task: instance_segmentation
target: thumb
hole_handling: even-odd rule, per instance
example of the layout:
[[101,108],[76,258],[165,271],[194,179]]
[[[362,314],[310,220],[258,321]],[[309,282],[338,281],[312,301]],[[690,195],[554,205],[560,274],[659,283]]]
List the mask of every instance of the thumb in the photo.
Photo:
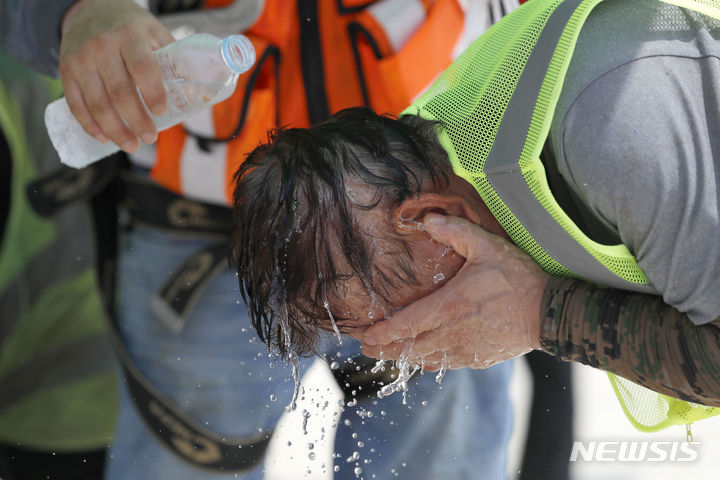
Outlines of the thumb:
[[435,213],[427,213],[423,220],[426,232],[435,240],[441,243],[449,246],[458,254],[469,260],[474,259],[484,250],[481,246],[487,243],[486,236],[491,234],[486,232],[480,227],[473,223],[460,217],[446,216]]

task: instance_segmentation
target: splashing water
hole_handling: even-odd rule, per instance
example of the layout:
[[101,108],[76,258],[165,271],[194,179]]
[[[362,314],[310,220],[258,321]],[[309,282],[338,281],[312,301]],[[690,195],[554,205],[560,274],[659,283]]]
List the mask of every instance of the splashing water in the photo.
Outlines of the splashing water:
[[412,219],[400,218],[398,225],[399,227],[414,230],[422,231],[426,231],[424,223],[416,221],[417,220]]
[[382,359],[376,361],[375,365],[371,368],[370,372],[373,374],[377,373],[383,369],[386,361]]
[[414,356],[413,347],[414,341],[411,339],[406,349],[401,353],[400,357],[396,362],[396,367],[398,370],[397,378],[391,383],[382,387],[377,394],[378,398],[384,398],[400,390],[403,394],[403,405],[407,405],[408,380],[421,368],[410,360]]
[[329,303],[327,299],[324,302],[324,306],[327,311],[333,327],[334,332],[338,340],[338,345],[342,346],[343,344],[342,337],[333,315],[330,309]]
[[442,381],[447,370],[448,365],[447,358],[447,353],[443,353],[443,359],[440,370],[438,372],[435,378],[435,380],[438,384],[442,384]]
[[301,383],[300,384],[299,367],[299,359],[297,354],[293,352],[288,354],[288,360],[291,364],[292,368],[292,376],[294,383],[294,389],[292,398],[290,402],[286,407],[286,411],[294,411],[297,407],[297,400],[299,395]]
[[281,309],[282,313],[280,321],[280,325],[283,336],[283,340],[287,350],[286,361],[291,364],[292,370],[292,376],[294,383],[294,388],[293,395],[290,402],[286,407],[286,411],[294,411],[297,407],[297,401],[299,394],[301,385],[299,372],[300,368],[299,363],[299,358],[296,352],[291,349],[291,341],[287,303],[283,301]]
[[308,420],[311,415],[310,411],[304,410],[303,411],[302,415],[303,417],[303,427],[302,425],[304,435],[307,435],[307,426]]

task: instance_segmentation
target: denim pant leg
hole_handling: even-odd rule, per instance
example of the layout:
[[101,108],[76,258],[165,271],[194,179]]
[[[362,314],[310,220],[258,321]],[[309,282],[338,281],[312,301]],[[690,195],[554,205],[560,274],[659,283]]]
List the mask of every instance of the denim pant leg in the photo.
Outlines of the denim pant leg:
[[[119,324],[127,347],[136,365],[155,387],[171,399],[177,407],[214,432],[230,437],[255,436],[259,431],[273,428],[291,397],[294,386],[289,367],[282,362],[272,363],[265,347],[256,337],[239,294],[236,276],[227,269],[211,281],[182,331],[174,334],[154,315],[149,306],[152,295],[179,265],[206,242],[148,228],[135,228],[124,240],[120,259],[118,280]],[[233,478],[262,479],[262,462],[251,472],[238,475],[218,475],[199,470],[181,461],[158,443],[139,418],[123,384],[118,426],[114,442],[111,448],[106,476],[108,480],[166,479],[171,480],[218,479]]]
[[[334,465],[340,468],[334,479],[381,479],[434,480],[438,479],[473,480],[480,478],[488,480],[506,479],[507,446],[512,430],[512,407],[509,396],[509,385],[513,362],[506,362],[484,370],[463,369],[446,372],[440,385],[436,381],[436,374],[427,372],[410,382],[405,406],[400,391],[382,399],[365,400],[352,407],[346,406],[336,436]],[[342,352],[344,357],[359,353],[359,347],[351,342],[345,342]],[[362,469],[358,476],[357,467]]]

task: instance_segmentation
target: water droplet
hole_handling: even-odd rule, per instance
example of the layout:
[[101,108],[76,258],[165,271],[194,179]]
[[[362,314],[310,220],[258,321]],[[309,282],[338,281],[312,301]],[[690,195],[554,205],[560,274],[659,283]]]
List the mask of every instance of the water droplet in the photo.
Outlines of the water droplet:
[[333,469],[335,473],[336,472],[339,472],[340,470],[340,466],[336,465],[335,465]]
[[438,273],[434,275],[433,276],[433,280],[434,284],[436,284],[444,280],[445,279],[445,275],[442,273]]
[[275,402],[277,399],[276,395],[275,394],[271,394],[270,396],[270,400],[271,402]]
[[447,359],[447,355],[445,352],[443,355],[443,359],[440,370],[438,372],[435,378],[435,381],[439,384],[441,384],[447,369],[448,364]]
[[331,370],[337,370],[339,367],[339,363],[335,361],[333,361],[330,365]]
[[360,476],[362,472],[363,471],[361,467],[355,467],[354,472],[356,476]]
[[373,373],[374,374],[379,372],[383,367],[385,363],[385,360],[380,359],[382,360],[377,360],[377,361],[373,367],[372,366],[371,373]]
[[314,443],[310,442],[309,442],[307,446],[309,450],[312,450],[314,447]]
[[306,436],[307,434],[307,424],[308,420],[311,415],[309,411],[305,410],[303,410],[303,432]]

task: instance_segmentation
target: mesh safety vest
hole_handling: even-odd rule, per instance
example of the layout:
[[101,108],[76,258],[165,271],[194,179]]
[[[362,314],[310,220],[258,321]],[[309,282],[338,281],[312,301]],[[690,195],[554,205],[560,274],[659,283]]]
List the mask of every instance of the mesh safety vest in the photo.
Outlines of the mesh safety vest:
[[93,246],[89,209],[81,204],[69,205],[53,217],[44,217],[35,212],[28,200],[28,184],[40,176],[48,174],[60,165],[43,127],[44,106],[60,93],[59,84],[34,73],[5,55],[0,53],[0,131],[3,137],[1,159],[4,173],[9,170],[10,200],[8,214],[1,219],[4,233],[0,239],[0,442],[25,448],[65,452],[107,447],[114,428],[117,405],[117,382],[111,347],[105,333],[105,319],[93,263]]
[[258,60],[251,71],[240,76],[237,89],[231,98],[159,135],[154,158],[150,162],[152,178],[163,187],[191,198],[221,204],[230,203],[233,188],[232,177],[246,154],[266,138],[268,129],[278,126],[306,127],[327,118],[331,113],[350,106],[367,105],[381,112],[399,112],[415,98],[452,62],[464,25],[464,13],[457,0],[327,0],[305,1],[267,0],[260,18],[244,33],[253,42]]
[[[540,155],[548,134],[556,104],[578,35],[589,13],[602,0],[532,0],[510,14],[494,26],[459,57],[421,98],[403,112],[442,121],[444,127],[439,138],[447,152],[456,174],[473,184],[485,203],[515,243],[534,258],[545,271],[554,275],[580,278],[610,287],[656,294],[630,251],[623,245],[602,245],[588,238],[560,207],[550,191]],[[656,430],[674,423],[686,423],[718,413],[715,409],[709,409],[658,394],[611,375],[611,379],[624,409],[635,426],[644,430]],[[692,10],[720,19],[720,0],[662,0]],[[637,406],[647,400],[649,407]],[[652,409],[654,413],[647,415],[646,409]]]

